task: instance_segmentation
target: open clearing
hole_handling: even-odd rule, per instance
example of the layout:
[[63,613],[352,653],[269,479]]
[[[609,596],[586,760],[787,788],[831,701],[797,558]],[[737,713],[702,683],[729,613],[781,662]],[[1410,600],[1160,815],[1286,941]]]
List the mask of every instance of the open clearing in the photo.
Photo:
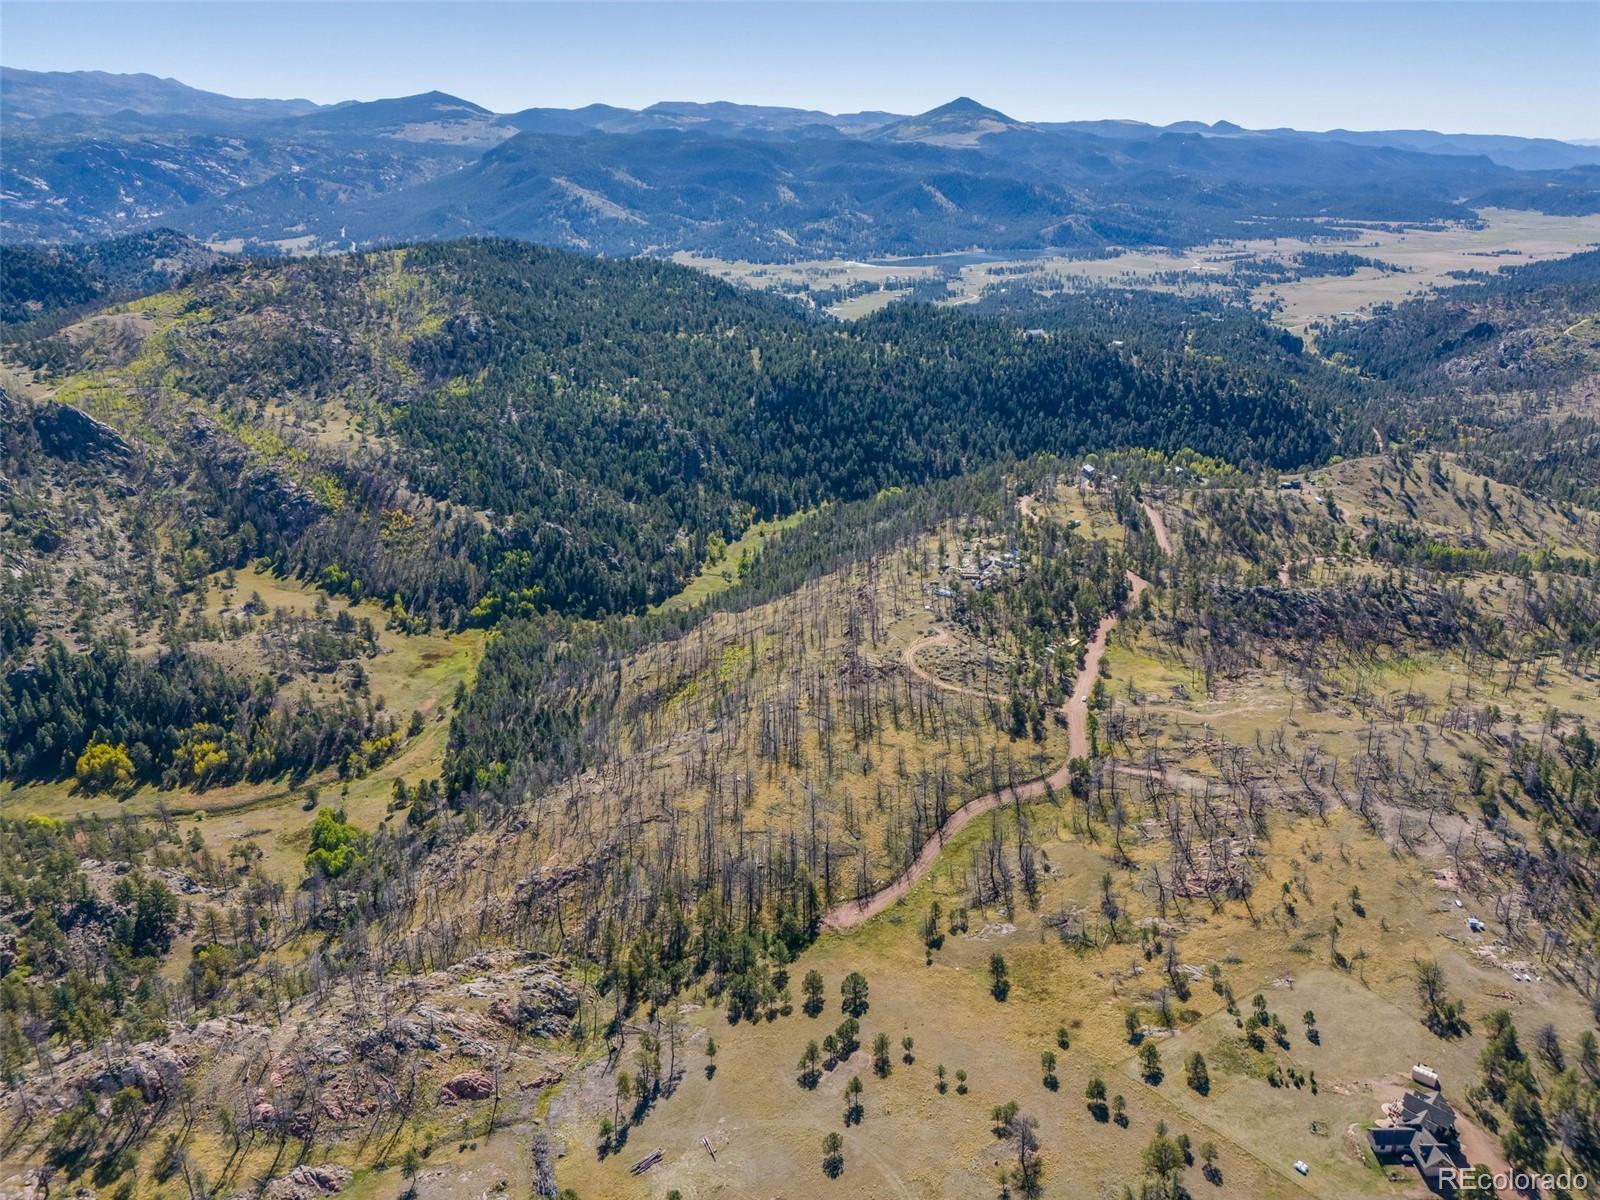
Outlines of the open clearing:
[[798,512],[787,517],[754,522],[734,541],[726,546],[720,554],[703,562],[697,575],[678,592],[657,606],[662,610],[673,611],[691,608],[728,588],[739,579],[739,567],[745,557],[758,555],[769,537],[800,522],[807,514]]
[[[1550,984],[1518,986],[1456,944],[1461,911],[1346,814],[1285,827],[1272,838],[1263,872],[1269,881],[1296,879],[1296,915],[1275,908],[1254,925],[1241,910],[1215,914],[1193,906],[1175,920],[1185,964],[1219,963],[1243,1006],[1259,990],[1292,1029],[1290,1050],[1258,1055],[1241,1047],[1219,997],[1198,980],[1174,1038],[1158,1039],[1166,1075],[1155,1087],[1141,1079],[1121,1020],[1126,1007],[1147,1002],[1162,973],[1131,944],[1081,952],[1062,944],[1040,918],[1071,904],[1094,905],[1105,856],[1066,829],[1065,809],[1041,802],[1026,809],[1030,822],[1058,831],[1043,844],[1051,870],[1038,911],[1020,910],[1008,920],[973,913],[968,934],[949,937],[927,966],[918,925],[931,900],[965,903],[959,868],[1002,814],[978,821],[951,841],[934,872],[880,919],[849,933],[826,936],[790,967],[790,987],[813,968],[826,980],[827,1011],[731,1027],[705,996],[691,997],[680,1012],[687,1025],[682,1079],[609,1158],[595,1157],[591,1121],[609,1093],[601,1065],[558,1096],[552,1116],[568,1147],[561,1178],[581,1195],[653,1198],[674,1187],[694,1196],[763,1195],[945,1197],[993,1195],[995,1172],[1011,1150],[990,1131],[990,1108],[1013,1099],[1038,1119],[1050,1194],[1114,1197],[1161,1119],[1173,1130],[1219,1146],[1223,1185],[1217,1191],[1190,1171],[1192,1194],[1273,1198],[1308,1194],[1338,1200],[1353,1193],[1412,1196],[1418,1183],[1383,1184],[1353,1146],[1345,1131],[1377,1120],[1384,1089],[1399,1087],[1414,1060],[1436,1064],[1454,1102],[1475,1074],[1475,1043],[1440,1043],[1416,1021],[1411,956],[1436,954],[1475,1012],[1507,1004],[1520,1013],[1557,1014],[1565,1035],[1582,1028],[1583,1015]],[[800,1052],[839,1022],[838,981],[852,969],[868,975],[872,1005],[862,1021],[863,1047],[808,1091],[796,1082]],[[1344,948],[1358,963],[1351,973],[1327,968],[1323,926],[1355,877],[1361,878],[1368,916],[1347,922]],[[865,1121],[844,1131],[845,1173],[829,1181],[819,1167],[822,1135],[840,1126],[844,1086],[854,1074],[864,1080]],[[1129,1127],[1095,1120],[1084,1108],[1084,1088],[1094,1074],[1128,1099]],[[1212,1063],[1213,1092],[1201,1098],[1182,1082],[1182,1057],[1196,1048]],[[1315,1072],[1319,1087],[1294,1089],[1292,1103],[1265,1078],[1271,1062]],[[1013,988],[1004,1004],[988,995],[988,959],[996,950],[1008,957]],[[874,1076],[867,1047],[882,1030],[896,1050],[889,1078]],[[1058,1089],[1043,1085],[1038,1056],[1047,1049],[1058,1053]],[[659,1147],[664,1161],[640,1179],[627,1167]],[[1316,1012],[1321,1044],[1305,1039],[1299,1018],[1308,1009]],[[705,1073],[707,1037],[719,1041],[714,1076]],[[1057,1050],[1055,1029],[1070,1028],[1072,1048]],[[936,1065],[951,1073],[948,1092],[936,1091]],[[898,1042],[909,1034],[915,1062],[903,1063]],[[955,1091],[957,1069],[968,1072],[968,1095]],[[1303,1180],[1291,1168],[1297,1157],[1313,1167]],[[1134,877],[1117,872],[1119,889]]]
[[[1266,239],[1217,242],[1180,251],[1132,249],[1113,256],[1096,258],[1034,257],[973,263],[949,254],[947,304],[971,303],[989,286],[1060,286],[1089,284],[1182,291],[1206,290],[1224,282],[1237,261],[1284,261],[1303,251],[1348,252],[1383,261],[1401,270],[1387,271],[1364,267],[1347,276],[1321,276],[1257,287],[1251,297],[1258,304],[1279,303],[1278,322],[1298,334],[1315,321],[1402,300],[1454,282],[1451,271],[1496,272],[1506,267],[1568,256],[1600,242],[1600,215],[1556,216],[1517,210],[1484,209],[1479,227],[1395,228],[1338,222],[1363,229],[1355,240]],[[877,288],[829,305],[829,311],[843,318],[863,317],[900,297],[906,285],[939,276],[938,255],[919,258],[899,266],[830,259],[771,265],[679,255],[675,260],[743,285],[792,293],[813,292],[862,284]]]

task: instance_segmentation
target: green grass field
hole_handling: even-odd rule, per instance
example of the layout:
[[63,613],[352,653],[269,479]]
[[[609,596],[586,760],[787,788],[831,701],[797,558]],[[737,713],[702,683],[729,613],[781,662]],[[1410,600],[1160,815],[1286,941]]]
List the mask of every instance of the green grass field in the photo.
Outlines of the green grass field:
[[691,608],[726,589],[738,580],[739,562],[747,555],[754,557],[761,552],[767,539],[797,524],[806,517],[806,513],[797,513],[786,517],[753,522],[736,540],[726,546],[716,558],[703,563],[699,573],[676,594],[661,603],[658,608],[664,611],[677,611]]

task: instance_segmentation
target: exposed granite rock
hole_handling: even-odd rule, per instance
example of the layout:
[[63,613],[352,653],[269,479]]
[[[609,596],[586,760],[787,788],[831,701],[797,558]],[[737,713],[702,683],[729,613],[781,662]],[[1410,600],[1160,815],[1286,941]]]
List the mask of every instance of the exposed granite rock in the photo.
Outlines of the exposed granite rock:
[[445,1082],[440,1088],[439,1099],[443,1104],[462,1100],[475,1101],[488,1099],[493,1095],[494,1089],[493,1080],[485,1072],[467,1072],[455,1076]]
[[505,1025],[536,1037],[560,1037],[566,1034],[579,1006],[578,992],[558,976],[550,974],[534,976],[525,980],[519,994],[498,997],[490,1003],[488,1010],[490,1016]]
[[70,461],[96,463],[113,467],[125,466],[133,460],[133,447],[116,430],[72,406],[53,402],[46,402],[35,407],[32,422],[42,448],[52,456]]
[[348,1186],[353,1176],[352,1171],[342,1166],[301,1164],[296,1166],[285,1175],[270,1182],[259,1192],[243,1192],[233,1195],[229,1200],[302,1200],[313,1200],[338,1193]]

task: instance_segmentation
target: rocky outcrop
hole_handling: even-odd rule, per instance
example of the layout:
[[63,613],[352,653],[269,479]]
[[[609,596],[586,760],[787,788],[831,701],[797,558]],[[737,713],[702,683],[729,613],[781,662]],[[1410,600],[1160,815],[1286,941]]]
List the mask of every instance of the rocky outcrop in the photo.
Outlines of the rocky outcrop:
[[458,1101],[477,1101],[489,1099],[494,1093],[493,1080],[485,1072],[467,1072],[455,1076],[445,1082],[440,1088],[439,1099],[441,1103],[452,1103]]
[[490,1003],[488,1010],[490,1016],[501,1023],[528,1035],[545,1038],[564,1036],[578,1010],[579,998],[577,991],[558,976],[552,974],[530,978],[518,994],[498,997]]
[[114,1093],[128,1087],[136,1088],[148,1104],[175,1096],[179,1084],[196,1061],[193,1055],[181,1053],[168,1046],[151,1043],[142,1043],[133,1047],[130,1052],[100,1066],[98,1070],[78,1081],[80,1090],[104,1094]]
[[353,1176],[352,1170],[341,1166],[300,1164],[285,1175],[268,1183],[263,1190],[234,1194],[229,1200],[300,1200],[314,1200],[338,1193],[348,1186]]
[[260,528],[271,528],[286,536],[297,536],[327,512],[319,500],[284,469],[255,462],[249,449],[211,419],[192,413],[186,445],[201,473],[218,492],[231,496],[237,509]]
[[[209,1017],[189,1027],[172,1021],[164,1039],[135,1045],[75,1045],[52,1073],[32,1072],[17,1089],[0,1089],[0,1128],[6,1127],[21,1104],[52,1117],[89,1099],[107,1113],[113,1096],[125,1088],[135,1088],[149,1104],[173,1111],[173,1100],[188,1083],[200,1091],[219,1081],[247,1127],[259,1133],[328,1147],[342,1143],[399,1109],[401,1094],[453,1107],[503,1099],[520,1107],[560,1081],[572,1062],[555,1048],[577,1018],[579,994],[565,979],[572,966],[564,959],[530,951],[495,948],[418,976],[383,980],[379,994],[338,985],[282,1022],[261,1026],[240,1015]],[[329,1194],[325,1186],[303,1177],[278,1180],[283,1189],[263,1193],[285,1200]],[[116,876],[111,866],[97,863],[89,878],[92,892]]]
[[34,410],[32,422],[41,447],[53,457],[76,462],[92,463],[114,468],[124,467],[133,461],[133,447],[113,428],[72,406],[53,402],[45,402]]
[[352,1173],[349,1169],[338,1166],[312,1166],[303,1164],[296,1167],[284,1178],[276,1182],[278,1186],[269,1185],[267,1195],[275,1200],[306,1200],[310,1197],[329,1195],[342,1190],[351,1182]]

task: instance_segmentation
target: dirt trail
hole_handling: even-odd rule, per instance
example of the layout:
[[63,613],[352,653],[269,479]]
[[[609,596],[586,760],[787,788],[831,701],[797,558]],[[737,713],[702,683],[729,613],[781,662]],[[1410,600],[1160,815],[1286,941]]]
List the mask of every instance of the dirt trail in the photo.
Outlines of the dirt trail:
[[924,650],[951,643],[953,635],[947,630],[941,629],[906,646],[902,654],[902,662],[906,669],[923,682],[938,689],[986,700],[1006,700],[1004,695],[948,681],[933,675],[917,663],[917,655]]
[[1141,506],[1151,524],[1157,542],[1164,555],[1171,556],[1172,548],[1162,514],[1148,502],[1141,502]]
[[[1083,669],[1077,677],[1072,692],[1060,709],[1069,729],[1069,758],[1050,774],[973,799],[954,812],[935,835],[923,847],[909,868],[891,883],[863,901],[847,901],[834,907],[823,917],[823,928],[837,930],[852,928],[885,911],[906,894],[930,870],[947,841],[974,819],[1012,800],[1028,800],[1069,785],[1072,759],[1088,757],[1087,703],[1098,676],[1108,637],[1121,612],[1104,616],[1087,647]],[[1123,611],[1135,604],[1149,582],[1129,572],[1132,590]]]

